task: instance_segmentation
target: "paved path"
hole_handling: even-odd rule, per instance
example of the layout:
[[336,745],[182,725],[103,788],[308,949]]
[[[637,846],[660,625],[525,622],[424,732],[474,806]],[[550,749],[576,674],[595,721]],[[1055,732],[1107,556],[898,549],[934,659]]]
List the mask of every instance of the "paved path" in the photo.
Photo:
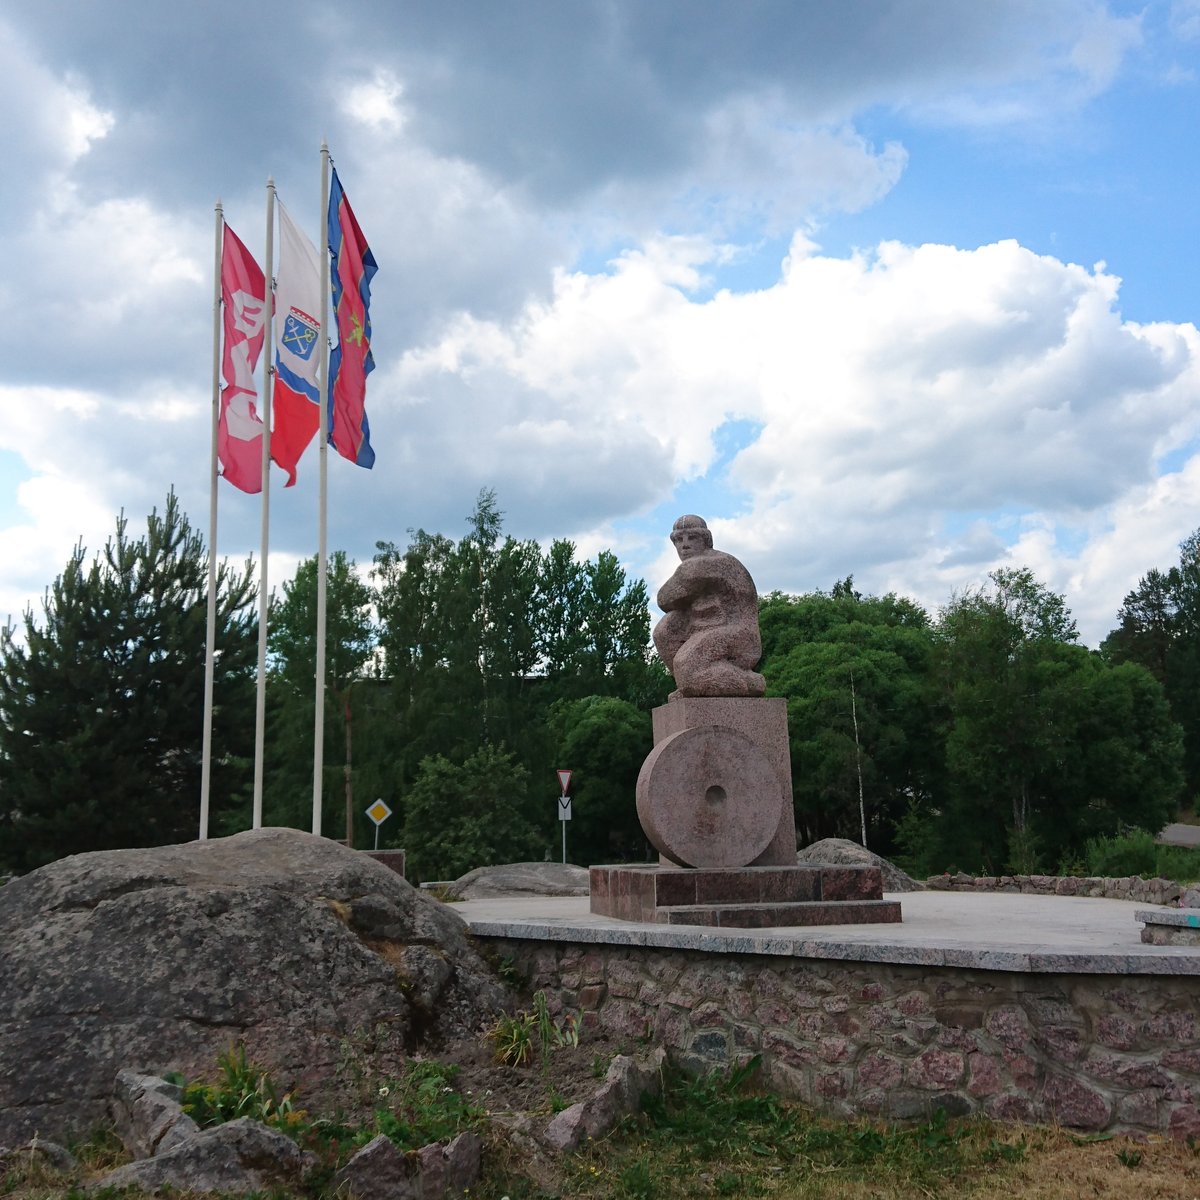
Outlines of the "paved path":
[[743,953],[1031,972],[1200,975],[1200,947],[1152,946],[1140,942],[1142,924],[1134,914],[1153,907],[1142,903],[1096,898],[926,891],[888,895],[902,903],[902,924],[776,928],[768,930],[724,930],[693,926],[669,926],[621,921],[591,914],[587,897],[499,897],[451,904],[477,936],[701,949],[717,953]]
[[1200,825],[1194,825],[1173,823],[1167,825],[1160,833],[1156,840],[1162,843],[1170,845],[1193,848],[1200,847]]

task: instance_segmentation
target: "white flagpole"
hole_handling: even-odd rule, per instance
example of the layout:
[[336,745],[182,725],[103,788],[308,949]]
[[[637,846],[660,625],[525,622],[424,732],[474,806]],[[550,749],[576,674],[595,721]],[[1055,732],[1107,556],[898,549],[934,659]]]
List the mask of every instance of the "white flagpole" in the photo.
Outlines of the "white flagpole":
[[219,410],[220,398],[220,363],[221,307],[221,278],[223,239],[223,206],[218,198],[215,209],[212,389],[209,533],[208,544],[208,584],[203,719],[199,840],[208,838],[209,809],[211,776],[211,758],[217,569],[216,564]]
[[263,359],[263,395],[261,411],[263,429],[262,444],[262,503],[259,580],[260,591],[257,678],[254,782],[252,828],[261,828],[264,766],[266,669],[266,658],[269,604],[267,559],[268,555],[269,493],[273,341],[272,329],[274,300],[273,279],[274,208],[276,195],[273,178],[269,178],[267,184],[267,223],[265,261],[266,288],[265,293]]
[[322,332],[318,447],[319,461],[319,485],[315,697],[312,833],[320,837],[322,827],[324,714],[326,685],[327,519],[327,445],[328,441],[330,268],[328,245],[329,164],[330,159],[327,143],[323,141],[321,149],[321,230],[318,242],[321,265],[321,308],[320,319]]

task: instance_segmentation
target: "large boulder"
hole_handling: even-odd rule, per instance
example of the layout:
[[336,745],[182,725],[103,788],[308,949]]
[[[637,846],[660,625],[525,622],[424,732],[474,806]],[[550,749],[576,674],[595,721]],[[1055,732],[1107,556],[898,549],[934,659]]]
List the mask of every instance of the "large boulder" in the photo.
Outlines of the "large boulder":
[[270,1070],[281,1089],[296,1085],[306,1101],[340,1102],[338,1065],[352,1048],[367,1046],[378,1074],[394,1073],[412,1050],[473,1034],[506,1003],[505,990],[470,942],[460,917],[367,855],[295,830],[263,829],[226,838],[158,848],[92,853],[67,858],[12,881],[0,890],[0,1144],[15,1144],[35,1134],[56,1139],[83,1133],[102,1119],[119,1070],[212,1075],[217,1055],[241,1039],[251,1060]]
[[448,899],[471,899],[519,895],[565,896],[585,896],[589,894],[589,872],[586,867],[550,862],[527,862],[486,866],[474,869],[447,886],[444,893]]
[[850,865],[877,866],[882,870],[884,892],[904,892],[924,890],[924,885],[913,879],[892,863],[853,841],[839,838],[826,838],[798,851],[797,860],[799,864]]

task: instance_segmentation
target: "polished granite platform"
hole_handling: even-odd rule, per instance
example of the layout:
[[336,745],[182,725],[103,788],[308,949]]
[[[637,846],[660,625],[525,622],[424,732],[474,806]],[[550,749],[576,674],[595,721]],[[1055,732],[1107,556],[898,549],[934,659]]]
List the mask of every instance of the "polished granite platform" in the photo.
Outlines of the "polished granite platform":
[[508,938],[702,950],[717,954],[732,953],[1047,973],[1200,975],[1200,947],[1143,945],[1138,913],[1148,908],[1144,903],[1096,898],[923,891],[886,895],[904,906],[902,924],[802,926],[754,930],[624,921],[591,913],[589,897],[514,896],[472,900],[449,905],[479,938]]

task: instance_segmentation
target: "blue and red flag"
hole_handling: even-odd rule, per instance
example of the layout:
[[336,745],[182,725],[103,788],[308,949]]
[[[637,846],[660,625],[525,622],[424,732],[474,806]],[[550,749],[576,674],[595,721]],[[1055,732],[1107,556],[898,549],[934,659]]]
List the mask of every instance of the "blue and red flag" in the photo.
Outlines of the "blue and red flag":
[[338,335],[338,345],[331,353],[329,371],[329,441],[342,456],[367,469],[373,466],[376,457],[369,441],[369,426],[365,409],[366,376],[375,368],[371,352],[370,283],[378,267],[334,170],[332,174],[327,226],[331,263],[331,279],[335,325]]
[[284,205],[278,204],[280,259],[276,276],[274,329],[276,354],[276,368],[272,406],[274,417],[270,449],[272,459],[288,472],[287,487],[296,483],[296,464],[319,428],[320,398],[318,375],[322,345],[320,321],[321,291],[320,262],[316,248],[292,221]]

